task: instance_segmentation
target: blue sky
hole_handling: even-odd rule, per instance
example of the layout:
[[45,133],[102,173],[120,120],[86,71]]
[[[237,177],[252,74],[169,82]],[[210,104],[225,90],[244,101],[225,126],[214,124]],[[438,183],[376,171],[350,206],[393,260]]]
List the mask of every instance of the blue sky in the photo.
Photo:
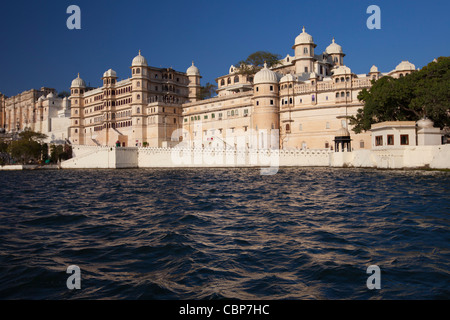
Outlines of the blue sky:
[[[253,0],[229,1],[174,0],[170,1],[136,0],[118,1],[114,0],[28,1],[15,0],[2,3],[0,8],[0,92],[10,96],[30,89],[45,86],[55,88],[59,91],[67,90],[79,71],[84,80],[92,86],[100,86],[102,73],[112,67],[121,79],[130,77],[129,67],[134,56],[141,50],[151,66],[160,67],[170,67],[184,72],[194,60],[203,77],[202,84],[213,82],[215,78],[227,73],[230,66],[259,49],[282,55],[293,54],[292,46],[303,25],[317,44],[316,53],[324,51],[334,36],[346,54],[345,63],[356,73],[366,73],[374,63],[383,72],[390,71],[403,60],[408,60],[420,68],[439,56],[450,56],[450,5],[448,0],[411,1],[388,0],[282,1]],[[366,26],[367,15],[366,10],[371,3],[381,7],[382,30],[369,30]],[[81,30],[68,30],[66,26],[66,8],[74,3],[81,8]]]

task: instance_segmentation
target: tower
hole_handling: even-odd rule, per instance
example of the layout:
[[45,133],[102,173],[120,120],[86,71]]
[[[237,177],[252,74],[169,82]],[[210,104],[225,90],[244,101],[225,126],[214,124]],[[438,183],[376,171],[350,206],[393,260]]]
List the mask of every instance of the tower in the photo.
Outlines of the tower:
[[326,49],[326,53],[331,57],[333,66],[342,66],[344,65],[343,58],[346,56],[343,52],[342,47],[335,42],[335,38],[333,36],[332,42]]
[[104,124],[106,124],[105,132],[106,134],[105,140],[107,145],[112,145],[116,141],[111,141],[111,137],[110,130],[114,128],[116,123],[115,114],[115,107],[116,95],[115,88],[117,79],[117,75],[115,71],[110,69],[104,73],[102,78],[103,82],[103,101],[105,108],[106,117],[105,118]]
[[146,123],[144,123],[145,106],[148,100],[148,92],[146,89],[149,76],[148,64],[146,59],[141,55],[141,51],[139,49],[139,54],[133,59],[131,68],[132,72],[132,76],[131,80],[132,84],[132,100],[131,104],[132,112],[132,116],[133,136],[132,145],[141,146],[146,142],[147,136]]
[[279,142],[279,135],[273,135],[279,128],[279,92],[278,77],[276,73],[267,68],[267,64],[265,64],[263,69],[256,73],[254,80],[254,87],[252,121],[252,125],[253,133],[257,135],[257,146],[253,146],[253,148],[278,148]]
[[295,51],[295,57],[293,61],[295,64],[296,73],[298,74],[305,73],[309,73],[314,71],[314,50],[317,45],[313,42],[313,37],[306,32],[304,26],[302,31],[303,31],[300,35],[296,37],[294,46],[292,47]]
[[83,115],[82,113],[84,102],[83,96],[86,89],[86,85],[83,79],[81,79],[78,73],[78,77],[72,81],[70,91],[71,89],[71,95],[69,99],[71,106],[71,120],[70,133],[71,141],[75,144],[81,145],[86,143],[85,142],[84,132],[82,132],[82,125]]
[[188,87],[189,91],[189,94],[188,99],[192,102],[193,102],[197,101],[201,90],[200,81],[201,78],[199,70],[194,64],[194,62],[192,62],[192,66],[187,69],[186,73],[188,77],[189,81]]

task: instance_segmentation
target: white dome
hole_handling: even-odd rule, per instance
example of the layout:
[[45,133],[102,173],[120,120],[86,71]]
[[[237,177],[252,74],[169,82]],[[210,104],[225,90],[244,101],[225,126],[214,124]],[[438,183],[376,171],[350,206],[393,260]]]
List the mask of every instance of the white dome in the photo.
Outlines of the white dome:
[[434,124],[435,123],[431,120],[427,118],[424,118],[420,120],[416,123],[418,127],[419,128],[433,128]]
[[335,44],[335,39],[333,38],[332,42],[326,49],[326,53],[331,55],[332,54],[343,54],[343,51],[341,46],[336,43]]
[[78,77],[72,81],[71,86],[71,88],[85,88],[86,86],[86,85],[83,79],[81,79],[79,75],[78,73]]
[[104,73],[103,75],[104,79],[106,77],[117,77],[117,75],[115,71],[111,69],[110,69]]
[[283,76],[280,81],[280,83],[289,82],[297,81],[296,80],[296,79],[293,75],[289,74],[288,74],[284,76]]
[[309,34],[305,32],[305,28],[304,26],[302,30],[303,31],[301,34],[296,37],[295,41],[295,45],[306,44],[314,44],[313,37]]
[[346,66],[338,66],[337,68],[333,69],[333,74],[334,76],[339,75],[350,75],[352,73],[350,68]]
[[189,76],[199,76],[200,74],[199,70],[194,64],[194,62],[192,62],[192,66],[191,66],[187,69],[186,74]]
[[311,73],[309,78],[312,79],[314,79],[318,77],[316,73],[314,72]]
[[278,78],[275,72],[267,68],[267,64],[265,62],[264,66],[265,67],[258,72],[257,72],[254,78],[254,84],[269,83],[278,83]]
[[413,64],[408,61],[402,61],[395,69],[395,71],[409,71],[414,70],[416,69],[414,64]]
[[148,66],[147,60],[141,55],[141,51],[139,49],[139,53],[138,56],[135,57],[132,62],[132,67],[147,66]]
[[51,91],[46,97],[47,99],[54,98],[54,95]]
[[46,99],[45,98],[43,95],[39,97],[38,101],[42,101]]
[[335,134],[336,137],[345,137],[350,136],[350,132],[345,128],[341,127]]
[[378,73],[379,72],[377,67],[374,65],[373,65],[370,70],[370,73]]

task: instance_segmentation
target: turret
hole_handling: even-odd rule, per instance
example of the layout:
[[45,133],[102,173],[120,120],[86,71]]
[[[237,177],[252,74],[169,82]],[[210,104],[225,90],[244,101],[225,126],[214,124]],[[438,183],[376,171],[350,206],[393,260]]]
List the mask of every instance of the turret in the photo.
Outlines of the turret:
[[317,45],[313,42],[313,37],[306,32],[304,26],[302,32],[295,40],[295,45],[292,47],[295,51],[295,56],[294,61],[297,74],[313,72],[314,64],[314,50]]
[[84,103],[83,95],[86,89],[86,85],[83,79],[81,79],[78,73],[78,77],[72,81],[71,88],[71,95],[69,99],[71,106],[71,120],[70,135],[73,143],[76,144],[80,144],[80,145],[85,143],[81,125],[82,120],[83,116],[82,114],[82,110]]
[[186,73],[188,77],[189,81],[188,87],[189,89],[189,95],[188,97],[191,102],[193,102],[197,101],[201,90],[200,79],[202,78],[200,75],[199,69],[194,65],[194,62],[192,62],[192,66],[187,69]]

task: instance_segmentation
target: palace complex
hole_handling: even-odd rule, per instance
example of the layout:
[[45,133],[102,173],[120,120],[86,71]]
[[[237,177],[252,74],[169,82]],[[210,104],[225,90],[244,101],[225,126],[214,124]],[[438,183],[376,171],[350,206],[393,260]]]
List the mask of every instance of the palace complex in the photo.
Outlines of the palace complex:
[[28,91],[9,99],[0,94],[0,125],[10,132],[19,131],[27,127],[51,136],[53,141],[69,139],[74,145],[126,146],[172,147],[182,141],[189,143],[194,140],[201,141],[202,148],[236,148],[237,144],[230,143],[230,136],[240,138],[246,148],[254,148],[251,134],[260,137],[259,132],[277,132],[277,141],[261,138],[258,143],[259,147],[289,149],[331,149],[339,147],[337,142],[342,142],[342,147],[352,150],[372,148],[371,132],[356,134],[349,128],[348,119],[364,106],[356,99],[360,91],[371,86],[371,80],[385,76],[402,77],[416,70],[415,65],[403,60],[393,71],[382,73],[373,65],[366,74],[356,74],[344,64],[345,52],[334,40],[323,50],[318,50],[313,38],[304,29],[294,40],[292,55],[287,54],[276,67],[265,67],[253,76],[241,74],[237,68],[231,65],[227,74],[217,78],[217,97],[199,101],[201,73],[194,63],[184,72],[171,69],[151,67],[141,52],[132,60],[130,70],[131,78],[119,81],[115,71],[110,69],[102,75],[103,87],[89,88],[79,74],[70,84],[70,98],[58,98],[54,89],[46,88]]

